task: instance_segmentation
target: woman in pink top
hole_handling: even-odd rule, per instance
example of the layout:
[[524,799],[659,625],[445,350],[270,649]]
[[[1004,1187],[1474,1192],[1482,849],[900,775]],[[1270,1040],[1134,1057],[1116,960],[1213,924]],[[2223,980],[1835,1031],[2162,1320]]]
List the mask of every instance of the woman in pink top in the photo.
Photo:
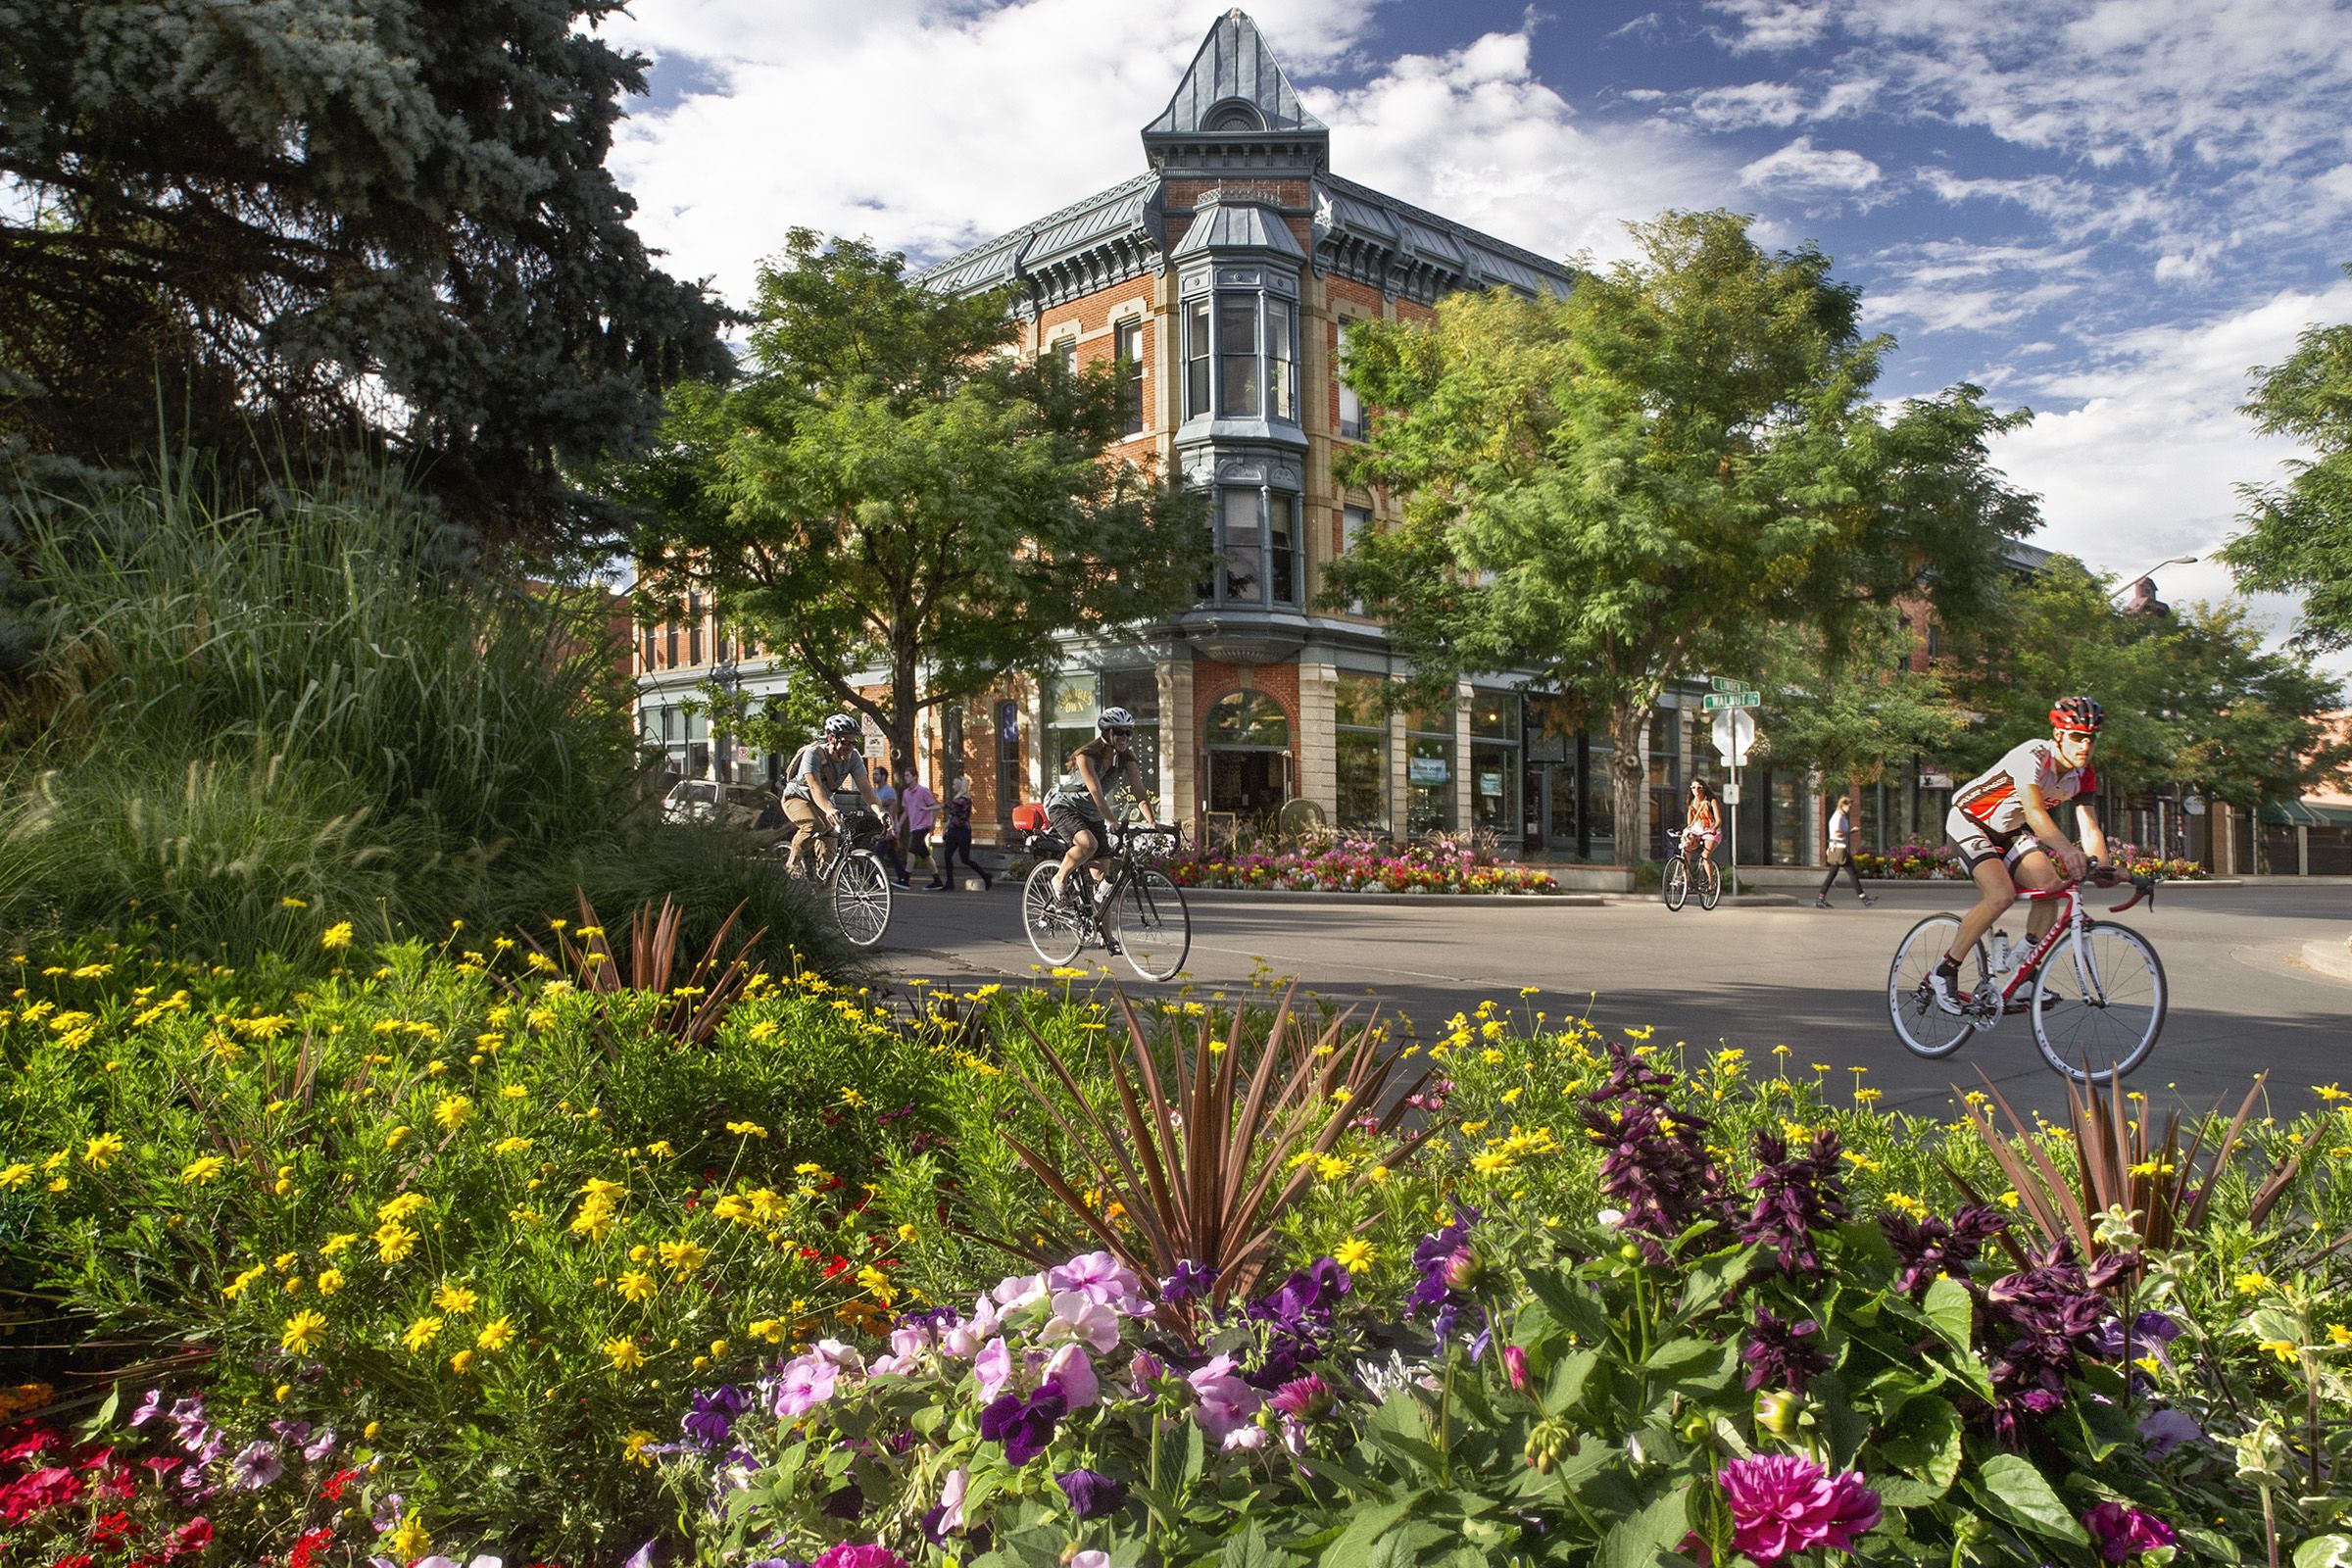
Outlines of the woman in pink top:
[[909,767],[900,799],[900,806],[905,816],[908,840],[906,848],[909,859],[929,859],[928,836],[938,817],[938,802],[936,797],[920,780],[919,773]]

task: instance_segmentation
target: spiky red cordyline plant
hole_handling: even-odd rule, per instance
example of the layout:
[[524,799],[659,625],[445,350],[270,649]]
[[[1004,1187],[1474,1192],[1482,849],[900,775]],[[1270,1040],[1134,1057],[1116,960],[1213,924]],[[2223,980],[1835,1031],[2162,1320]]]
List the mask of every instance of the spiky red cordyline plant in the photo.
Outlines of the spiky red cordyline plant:
[[[1441,1124],[1405,1136],[1396,1131],[1407,1102],[1429,1079],[1426,1071],[1396,1095],[1388,1092],[1400,1057],[1377,1051],[1382,1033],[1370,1019],[1345,1040],[1352,1011],[1312,1030],[1295,1015],[1296,983],[1287,990],[1262,1039],[1245,1040],[1247,1008],[1238,1004],[1217,1050],[1214,1017],[1204,1014],[1196,1034],[1171,1024],[1164,1057],[1124,992],[1113,993],[1128,1033],[1124,1051],[1105,1033],[1106,1067],[1118,1101],[1115,1119],[1096,1107],[1062,1056],[1031,1028],[1029,1034],[1067,1100],[1049,1093],[1014,1068],[1015,1076],[1092,1170],[1082,1181],[1101,1195],[1101,1214],[1047,1158],[1007,1134],[1005,1143],[1100,1246],[1142,1274],[1162,1279],[1188,1261],[1213,1270],[1215,1294],[1229,1299],[1249,1297],[1265,1267],[1278,1221],[1316,1176],[1313,1158],[1328,1153],[1355,1119],[1370,1116],[1372,1136],[1392,1143],[1385,1154],[1354,1176],[1360,1185],[1371,1168],[1393,1168],[1411,1156]],[[1060,1260],[1049,1249],[991,1238],[1012,1254],[1040,1263]],[[1105,1218],[1116,1202],[1134,1227],[1124,1230]]]
[[[2004,1135],[1984,1103],[1967,1102],[1969,1120],[2020,1198],[2020,1206],[2047,1242],[2070,1241],[2085,1263],[2103,1250],[2095,1236],[2100,1216],[2113,1207],[2132,1212],[2143,1251],[2173,1250],[2181,1236],[2202,1229],[2218,1185],[2268,1078],[2258,1075],[2234,1117],[2208,1151],[2202,1125],[2182,1148],[2180,1111],[2169,1109],[2157,1131],[2144,1098],[2135,1113],[2127,1110],[2124,1090],[2111,1078],[2102,1093],[2070,1084],[2068,1124],[2077,1152],[2077,1182],[2068,1184],[2030,1128],[1986,1077],[1985,1089],[2012,1130]],[[2258,1226],[2286,1191],[2301,1163],[2297,1150],[2277,1159],[2250,1201],[2248,1221]],[[1980,1197],[1954,1172],[1955,1184],[1975,1201]],[[2003,1243],[2023,1264],[2014,1242]]]
[[[580,926],[557,933],[555,962],[581,990],[604,994],[634,990],[660,994],[668,1000],[653,1021],[660,1030],[691,1044],[706,1044],[714,1037],[728,1010],[740,1000],[753,971],[745,958],[764,934],[764,929],[737,942],[731,956],[724,954],[728,937],[744,907],[740,903],[717,929],[682,984],[674,982],[682,935],[683,911],[665,895],[657,910],[649,900],[631,918],[626,932],[628,964],[623,968],[587,895],[579,891]],[[528,933],[524,939],[535,952],[546,953]],[[579,930],[595,933],[582,939]]]

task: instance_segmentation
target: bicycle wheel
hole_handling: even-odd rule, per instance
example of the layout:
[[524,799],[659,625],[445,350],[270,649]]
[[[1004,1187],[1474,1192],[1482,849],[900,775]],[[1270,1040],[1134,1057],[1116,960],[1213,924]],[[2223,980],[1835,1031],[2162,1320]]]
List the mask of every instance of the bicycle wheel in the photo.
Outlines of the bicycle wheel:
[[1666,861],[1662,878],[1661,890],[1664,903],[1670,910],[1678,911],[1684,906],[1689,891],[1689,866],[1684,857],[1676,854]]
[[2085,922],[2082,932],[2062,937],[2036,978],[2032,1006],[2033,1032],[2042,1054],[2053,1068],[2079,1082],[2101,1083],[2130,1073],[2145,1059],[2159,1036],[2168,1008],[2169,987],[2156,951],[2134,930],[2108,922]]
[[870,947],[880,940],[887,929],[891,915],[892,892],[888,876],[878,858],[866,851],[850,852],[832,880],[831,903],[846,939],[859,948]]
[[[1929,977],[1942,960],[1961,923],[1959,916],[1946,912],[1924,917],[1902,940],[1891,963],[1887,985],[1887,1004],[1894,1030],[1906,1048],[1921,1057],[1940,1058],[1957,1050],[1978,1027],[1979,1019],[1942,1012],[1928,986]],[[1975,944],[1972,994],[1989,983],[1989,967],[1982,941]],[[1969,966],[1963,964],[1964,980]]]
[[1189,952],[1189,913],[1180,889],[1161,870],[1140,867],[1129,872],[1117,896],[1112,918],[1113,930],[1127,963],[1143,980],[1165,981],[1177,974]]
[[1042,861],[1032,868],[1024,884],[1022,902],[1024,925],[1031,947],[1048,964],[1058,967],[1067,965],[1078,952],[1085,934],[1081,916],[1054,900],[1053,886],[1057,861]]
[[1722,894],[1722,872],[1709,857],[1699,861],[1696,876],[1702,909],[1710,912],[1718,906]]

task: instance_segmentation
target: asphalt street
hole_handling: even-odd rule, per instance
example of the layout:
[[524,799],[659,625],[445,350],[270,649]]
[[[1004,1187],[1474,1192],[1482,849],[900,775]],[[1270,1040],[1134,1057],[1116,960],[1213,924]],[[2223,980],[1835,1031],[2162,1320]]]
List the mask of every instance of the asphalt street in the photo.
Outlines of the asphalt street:
[[[1763,1066],[1776,1043],[1789,1045],[1792,1071],[1823,1064],[1833,1082],[1879,1089],[1882,1106],[1949,1115],[1953,1095],[1988,1076],[2018,1107],[2061,1111],[2064,1083],[2040,1061],[2026,1017],[2013,1017],[1938,1062],[1913,1058],[1894,1038],[1883,1003],[1887,964],[1898,940],[1922,914],[1958,906],[1965,890],[1947,884],[1882,888],[1877,907],[1860,908],[1846,893],[1830,912],[1811,906],[1667,909],[1654,900],[1572,908],[1536,900],[1459,901],[1437,897],[1388,905],[1323,903],[1310,896],[1190,894],[1194,938],[1184,977],[1201,1000],[1294,977],[1306,989],[1407,1020],[1424,1037],[1483,1000],[1591,1018],[1605,1029],[1654,1025],[1661,1039],[1747,1047]],[[2152,1055],[2127,1085],[2197,1109],[2241,1098],[2256,1072],[2270,1070],[2273,1103],[2283,1114],[2311,1105],[2311,1088],[2352,1079],[2352,984],[2311,970],[2299,957],[2305,941],[2352,932],[2352,886],[2273,884],[2232,888],[2166,885],[2156,906],[2122,916],[2157,947],[2173,990],[2168,1022]],[[1000,876],[993,894],[902,892],[878,957],[893,976],[952,984],[1036,979],[1042,967],[1020,932],[1015,883]],[[1099,978],[1074,984],[1155,992],[1096,948],[1082,958]]]

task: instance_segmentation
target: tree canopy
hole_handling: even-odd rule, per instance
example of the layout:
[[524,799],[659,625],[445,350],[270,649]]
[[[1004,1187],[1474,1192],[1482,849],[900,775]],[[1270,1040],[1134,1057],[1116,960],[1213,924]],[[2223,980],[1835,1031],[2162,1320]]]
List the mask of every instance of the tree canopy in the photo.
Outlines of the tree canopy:
[[1690,673],[1755,669],[1776,626],[1812,626],[1838,657],[1870,603],[1922,593],[1953,620],[1967,619],[1999,575],[2005,547],[2036,525],[2035,507],[1990,468],[1986,441],[2026,416],[1994,414],[1971,386],[1881,416],[1867,400],[1887,341],[1860,335],[1856,291],[1831,278],[1829,258],[1813,247],[1767,255],[1735,214],[1674,214],[1633,229],[1638,255],[1605,270],[1588,270],[1565,301],[1457,295],[1441,303],[1433,325],[1366,323],[1352,329],[1346,373],[1376,411],[1370,443],[1342,462],[1347,477],[1402,492],[1399,525],[1362,538],[1333,571],[1332,604],[1360,598],[1380,611],[1425,684],[1475,671],[1527,667],[1610,715],[1618,820],[1639,821],[1645,780],[1637,747],[1666,682]]
[[1053,357],[1021,358],[1007,296],[937,294],[907,279],[903,257],[796,228],[779,259],[761,270],[748,373],[728,389],[700,383],[677,389],[656,451],[615,478],[615,492],[641,509],[646,597],[669,605],[691,587],[885,731],[898,769],[909,763],[917,710],[985,692],[1005,670],[1049,667],[1060,633],[1107,630],[1167,614],[1189,603],[1206,558],[1201,500],[1106,452],[1118,437],[1123,396],[1111,366],[1071,373]]
[[2352,647],[2352,322],[2311,327],[2299,336],[2296,352],[2278,367],[2257,368],[2254,395],[2244,409],[2264,433],[2294,438],[2315,450],[2315,458],[2289,461],[2284,483],[2240,486],[2247,529],[2221,551],[2241,588],[2305,594],[2300,639],[2321,651]]
[[512,0],[493,6],[435,0],[0,0],[0,442],[21,456],[111,464],[153,450],[159,423],[221,450],[245,449],[256,420],[303,453],[363,446],[406,461],[463,516],[537,543],[578,543],[612,524],[564,480],[564,470],[650,434],[663,386],[683,376],[725,373],[721,312],[702,287],[664,275],[629,225],[634,206],[604,167],[623,96],[644,91],[644,59],[617,51],[588,30],[619,7],[603,0]]

